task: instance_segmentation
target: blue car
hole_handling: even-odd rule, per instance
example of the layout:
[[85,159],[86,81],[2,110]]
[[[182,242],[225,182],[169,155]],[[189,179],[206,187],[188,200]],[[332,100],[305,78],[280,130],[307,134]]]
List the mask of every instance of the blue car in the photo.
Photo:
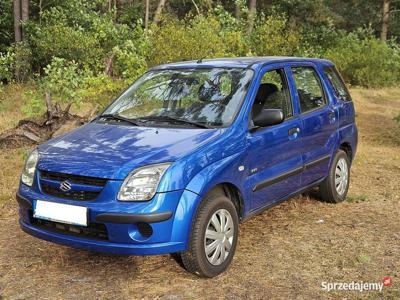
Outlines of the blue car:
[[37,147],[28,157],[21,176],[21,182],[16,196],[19,203],[20,226],[26,233],[51,242],[92,251],[134,255],[176,253],[188,271],[204,277],[213,277],[227,269],[231,262],[237,245],[239,223],[287,199],[312,188],[318,187],[321,200],[337,204],[345,199],[349,187],[350,169],[357,147],[357,132],[354,107],[350,95],[333,63],[327,60],[289,57],[254,57],[202,60],[167,64],[154,67],[137,80],[91,122],[64,135],[55,138]]

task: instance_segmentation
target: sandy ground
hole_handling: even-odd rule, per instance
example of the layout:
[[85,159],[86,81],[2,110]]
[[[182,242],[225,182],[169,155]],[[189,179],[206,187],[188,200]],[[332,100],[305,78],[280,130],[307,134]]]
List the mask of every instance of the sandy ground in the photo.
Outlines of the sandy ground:
[[[86,252],[52,244],[27,235],[20,230],[17,223],[17,207],[14,197],[19,175],[26,149],[1,150],[0,158],[0,299],[31,299],[35,298],[52,299],[135,299],[139,298],[174,299],[237,299],[241,298],[258,299],[400,299],[400,125],[393,122],[393,117],[400,113],[400,89],[371,90],[353,89],[352,94],[356,105],[360,139],[358,153],[352,169],[352,181],[347,201],[337,205],[322,203],[311,193],[288,201],[242,224],[240,228],[239,243],[232,265],[227,272],[214,279],[201,279],[186,272],[170,255],[141,257],[123,257]],[[371,291],[367,292],[346,291],[326,292],[321,289],[322,282],[382,282],[384,276],[391,276],[393,283],[390,287],[384,287],[382,292]],[[3,110],[0,114],[0,129],[15,123],[9,116],[15,118],[20,113],[4,111],[7,106],[3,102]]]

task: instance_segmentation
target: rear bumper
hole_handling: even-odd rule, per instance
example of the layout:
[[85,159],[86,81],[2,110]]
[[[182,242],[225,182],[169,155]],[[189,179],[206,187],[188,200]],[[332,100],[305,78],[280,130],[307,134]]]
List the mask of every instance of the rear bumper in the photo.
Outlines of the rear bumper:
[[[147,202],[127,203],[117,201],[112,199],[105,201],[74,201],[55,198],[41,193],[31,188],[21,185],[16,197],[19,204],[20,225],[23,231],[38,238],[59,244],[92,251],[119,254],[147,255],[172,253],[186,250],[189,236],[192,217],[199,199],[198,194],[185,190],[156,194],[152,200]],[[33,203],[35,199],[88,207],[89,212],[88,217],[89,224],[104,226],[107,234],[106,238],[96,238],[67,231],[51,230],[37,223],[37,219],[33,219]],[[140,230],[141,223],[146,223],[152,228],[152,235],[144,236]]]

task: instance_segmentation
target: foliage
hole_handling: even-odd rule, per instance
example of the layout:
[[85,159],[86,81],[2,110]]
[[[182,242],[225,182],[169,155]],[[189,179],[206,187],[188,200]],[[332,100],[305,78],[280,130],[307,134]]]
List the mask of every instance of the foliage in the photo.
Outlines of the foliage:
[[197,16],[190,20],[184,20],[166,19],[161,27],[153,27],[151,32],[152,48],[152,52],[149,61],[150,66],[168,62],[172,62],[182,60],[188,60],[209,57],[221,57],[225,55],[226,46],[219,34],[222,29],[220,23],[217,18],[212,17]]
[[[72,102],[78,105],[83,102],[92,102],[102,107],[123,88],[143,73],[148,67],[168,62],[216,57],[286,55],[329,58],[335,62],[347,81],[352,84],[375,87],[400,84],[400,49],[396,38],[400,40],[400,26],[394,21],[400,14],[391,15],[391,34],[394,38],[386,44],[376,39],[379,34],[380,5],[372,0],[359,1],[327,0],[283,0],[257,1],[257,12],[252,30],[248,30],[248,1],[242,0],[220,1],[195,1],[197,7],[189,0],[180,1],[176,0],[167,1],[162,20],[158,25],[150,24],[148,29],[143,29],[144,5],[141,1],[116,1],[116,6],[109,7],[110,1],[102,0],[49,0],[45,1],[31,0],[30,20],[25,24],[25,42],[12,44],[13,32],[12,0],[0,0],[0,80],[4,82],[33,82],[33,87],[25,94],[26,114],[38,114],[44,110],[44,93],[50,90],[54,101],[64,104]],[[150,22],[156,5],[156,1],[150,1]],[[367,29],[358,29],[365,24],[370,24]],[[394,8],[400,5],[394,2]],[[349,9],[354,5],[357,9]]]
[[64,104],[72,103],[79,106],[83,102],[89,102],[101,108],[105,107],[120,91],[130,83],[129,81],[118,80],[114,80],[105,74],[95,75],[90,71],[80,69],[78,64],[74,61],[68,61],[62,58],[55,57],[49,65],[44,69],[45,75],[37,84],[36,86],[27,90],[24,94],[24,104],[22,108],[23,112],[31,117],[45,113],[45,93],[49,92],[54,102]]
[[292,29],[288,26],[287,19],[283,16],[268,16],[266,17],[262,15],[256,24],[251,36],[251,43],[253,54],[260,56],[283,55],[293,55],[298,47],[300,38],[299,34],[296,30]]
[[358,32],[346,35],[339,39],[335,46],[327,50],[325,57],[335,62],[347,81],[352,84],[370,87],[375,87],[392,85],[399,82],[400,74],[400,49],[398,45],[394,44],[384,44],[370,35],[363,32]]
[[5,53],[0,53],[0,79],[10,82],[14,78],[15,60],[15,53],[9,51]]
[[126,40],[120,45],[115,46],[112,51],[115,56],[114,65],[114,74],[120,77],[131,79],[136,79],[140,75],[146,71],[147,67],[147,58],[150,51],[150,42],[147,35],[141,26],[139,21],[136,26],[132,32],[132,38]]
[[49,92],[57,98],[61,102],[79,102],[79,95],[77,92],[82,85],[86,74],[81,70],[79,69],[78,64],[74,61],[68,61],[62,58],[54,57],[52,61],[48,66],[44,68],[45,74],[43,81],[43,86],[44,90]]
[[12,6],[12,1],[8,0],[0,0],[0,52],[5,52],[10,44],[12,43],[13,35],[13,29]]

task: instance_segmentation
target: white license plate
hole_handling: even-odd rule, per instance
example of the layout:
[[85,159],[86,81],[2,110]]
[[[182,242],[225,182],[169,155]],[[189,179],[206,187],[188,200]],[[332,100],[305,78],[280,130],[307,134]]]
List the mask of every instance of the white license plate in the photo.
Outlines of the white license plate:
[[70,205],[39,200],[36,200],[34,204],[34,210],[33,217],[40,219],[48,220],[67,224],[84,226],[88,226],[88,210],[86,207]]

